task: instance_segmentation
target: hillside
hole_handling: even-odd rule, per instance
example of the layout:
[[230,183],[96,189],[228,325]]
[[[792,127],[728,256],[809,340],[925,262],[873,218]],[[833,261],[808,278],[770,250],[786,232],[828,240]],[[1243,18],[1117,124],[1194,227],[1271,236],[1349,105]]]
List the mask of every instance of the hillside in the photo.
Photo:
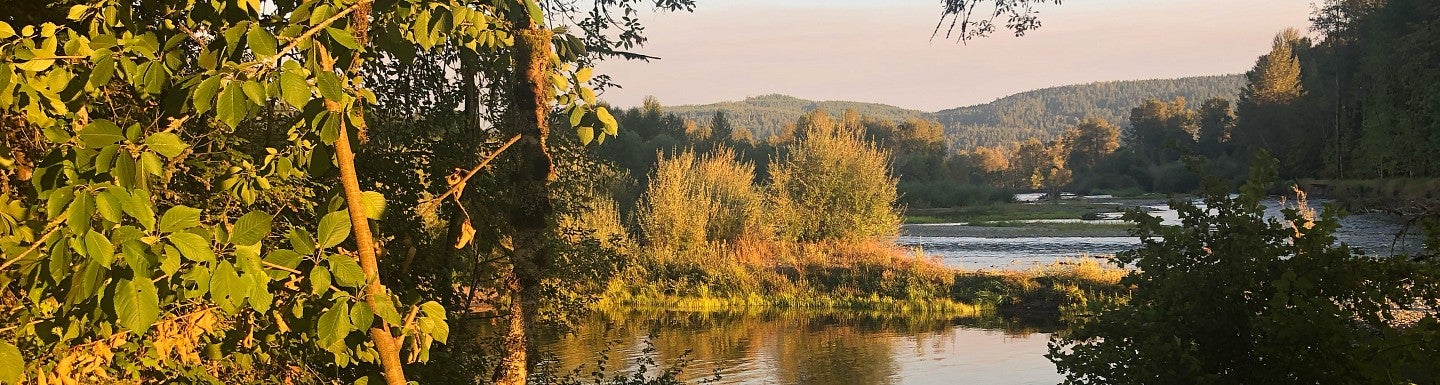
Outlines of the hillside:
[[1148,98],[1171,99],[1180,95],[1195,104],[1212,97],[1234,98],[1244,83],[1244,75],[1220,75],[1167,79],[1098,82],[1040,89],[1007,96],[985,104],[948,109],[933,113],[881,104],[844,101],[813,101],[775,94],[748,98],[742,101],[665,107],[665,111],[706,125],[716,111],[724,111],[734,126],[748,128],[758,138],[767,138],[804,114],[819,108],[838,114],[851,108],[862,114],[886,119],[899,120],[917,117],[942,122],[953,148],[970,148],[981,145],[992,145],[1033,137],[1049,139],[1086,117],[1100,117],[1122,125],[1128,125],[1129,110]]
[[1149,98],[1168,99],[1183,97],[1193,105],[1214,97],[1234,99],[1245,82],[1244,76],[1239,74],[1165,79],[1099,82],[1048,88],[1020,93],[998,99],[990,103],[945,110],[931,114],[930,118],[945,125],[948,137],[957,148],[962,148],[1021,140],[1033,136],[1044,140],[1052,138],[1087,117],[1099,117],[1127,127],[1130,110]]
[[724,111],[735,128],[747,128],[758,138],[767,138],[772,134],[776,133],[787,124],[791,124],[805,114],[818,109],[823,109],[837,115],[848,109],[852,109],[863,115],[892,120],[903,120],[911,118],[920,118],[931,119],[931,113],[882,104],[845,101],[812,101],[779,94],[772,94],[747,98],[743,101],[725,102],[701,105],[666,106],[664,111],[703,124],[707,124],[716,111]]

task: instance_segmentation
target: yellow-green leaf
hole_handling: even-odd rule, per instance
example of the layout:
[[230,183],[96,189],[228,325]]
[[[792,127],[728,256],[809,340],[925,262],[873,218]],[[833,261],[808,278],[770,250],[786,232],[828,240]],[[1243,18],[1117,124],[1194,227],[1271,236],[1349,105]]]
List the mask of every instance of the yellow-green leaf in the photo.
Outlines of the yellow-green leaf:
[[318,247],[322,249],[333,247],[339,244],[349,237],[351,230],[351,225],[347,210],[342,210],[326,214],[320,221],[317,233],[318,235]]
[[316,79],[321,96],[332,101],[339,101],[343,99],[344,94],[339,77],[332,72],[322,71],[317,74]]
[[167,210],[162,216],[159,224],[160,231],[170,233],[184,231],[199,225],[201,210],[182,205],[178,205]]
[[121,132],[120,128],[110,121],[103,119],[97,119],[84,127],[78,134],[79,139],[88,147],[99,148],[118,142],[125,139]]
[[343,46],[352,50],[359,50],[360,46],[354,38],[351,33],[340,29],[327,27],[326,30],[327,34],[335,41]]
[[165,132],[159,132],[146,137],[145,144],[158,153],[169,158],[173,158],[181,154],[188,146],[176,134]]
[[581,126],[576,128],[577,134],[582,144],[583,145],[587,145],[594,140],[595,134],[593,127],[587,126]]
[[259,211],[253,211],[240,217],[236,222],[230,236],[231,243],[247,246],[257,244],[271,231],[272,219],[270,215]]
[[[17,385],[24,379],[25,365],[24,358],[16,346],[4,341],[0,341],[0,383],[8,385]],[[0,21],[0,32],[8,30],[9,26]],[[13,35],[13,29],[9,32]]]
[[311,90],[309,86],[306,82],[306,78],[296,69],[286,69],[279,75],[279,84],[282,98],[285,102],[298,109],[303,107],[311,99]]
[[168,238],[172,245],[187,259],[198,262],[209,262],[214,261],[215,256],[209,242],[205,238],[195,234],[186,232],[169,234]]
[[119,318],[120,324],[138,335],[144,335],[146,331],[159,317],[159,302],[157,290],[151,281],[142,276],[135,280],[122,280],[117,286],[113,304],[115,313]]
[[618,123],[611,113],[605,107],[601,107],[596,110],[597,119],[602,123],[602,128],[606,134],[613,136],[617,135],[618,131]]
[[252,51],[258,56],[274,56],[277,52],[277,42],[276,38],[257,23],[251,26],[247,34],[247,41]]
[[366,280],[366,276],[361,268],[354,258],[348,256],[335,254],[328,257],[329,269],[333,276],[335,282],[344,287],[357,288],[363,286]]

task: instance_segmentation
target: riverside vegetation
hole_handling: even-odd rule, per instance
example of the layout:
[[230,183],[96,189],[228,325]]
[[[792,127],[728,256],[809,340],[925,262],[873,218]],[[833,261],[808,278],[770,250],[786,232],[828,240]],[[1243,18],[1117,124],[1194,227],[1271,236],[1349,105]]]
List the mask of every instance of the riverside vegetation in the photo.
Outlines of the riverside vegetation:
[[[1356,74],[1345,90],[1344,119],[1330,176],[1425,177],[1435,173],[1425,124],[1436,112],[1383,92],[1433,94],[1428,81],[1383,76],[1394,63],[1416,77],[1435,74],[1422,45],[1434,31],[1404,20],[1435,18],[1437,7],[1420,1],[1327,2],[1329,38],[1319,45],[1284,34],[1250,76],[1233,122],[1221,102],[1206,102],[1198,115],[1179,102],[1148,102],[1133,111],[1128,129],[1098,119],[1079,121],[1063,135],[997,149],[952,151],[939,123],[812,111],[772,140],[747,139],[717,114],[706,127],[662,114],[658,102],[617,114],[595,95],[613,83],[593,66],[603,59],[645,57],[626,51],[644,42],[635,1],[597,0],[595,11],[569,2],[520,0],[456,1],[281,0],[167,1],[66,0],[15,6],[0,17],[0,324],[0,384],[147,383],[544,383],[531,352],[539,329],[566,326],[595,306],[806,307],[940,314],[1015,311],[1062,318],[1081,326],[1058,341],[1053,357],[1075,382],[1145,383],[1165,374],[1168,382],[1226,382],[1227,373],[1251,374],[1250,382],[1433,380],[1436,326],[1433,309],[1407,325],[1391,325],[1392,307],[1412,303],[1435,308],[1434,257],[1370,259],[1326,242],[1334,221],[1290,219],[1291,227],[1258,219],[1252,201],[1264,188],[1248,187],[1240,200],[1212,197],[1217,214],[1186,208],[1187,227],[1165,228],[1138,217],[1145,247],[1121,258],[1141,271],[1107,269],[1094,262],[1003,275],[957,271],[889,242],[902,220],[900,207],[953,207],[1002,200],[1014,189],[1193,190],[1202,180],[1177,171],[1204,154],[1235,183],[1236,162],[1303,130],[1265,131],[1273,122],[1300,121],[1326,102],[1306,61],[1324,52],[1372,52],[1375,60],[1338,55]],[[1019,32],[1037,26],[1028,0],[989,0],[994,16],[971,0],[948,0],[943,15],[961,20],[962,39],[992,30],[994,17],[1008,17]],[[1321,140],[1277,151],[1286,178],[1330,162]],[[1253,353],[1278,363],[1257,368],[1234,359]],[[694,9],[689,0],[653,1],[671,12]],[[1336,366],[1330,371],[1303,371],[1310,357]],[[663,383],[674,378],[636,376],[617,383]],[[1381,144],[1399,141],[1412,145],[1390,151]],[[1376,51],[1403,42],[1395,56]]]
[[802,121],[798,141],[786,147],[787,155],[771,163],[769,183],[757,186],[754,166],[736,158],[735,151],[723,147],[698,155],[691,150],[660,158],[642,196],[637,212],[643,246],[638,246],[638,264],[613,281],[598,305],[704,309],[723,309],[748,306],[791,308],[820,308],[966,314],[1012,309],[1057,311],[1063,307],[1085,305],[1091,298],[1116,296],[1124,290],[1115,285],[1122,271],[1102,269],[1093,261],[1080,267],[1021,273],[983,273],[955,271],[918,251],[904,250],[893,245],[901,217],[896,208],[897,182],[889,173],[890,152],[866,140],[840,122],[822,118]]

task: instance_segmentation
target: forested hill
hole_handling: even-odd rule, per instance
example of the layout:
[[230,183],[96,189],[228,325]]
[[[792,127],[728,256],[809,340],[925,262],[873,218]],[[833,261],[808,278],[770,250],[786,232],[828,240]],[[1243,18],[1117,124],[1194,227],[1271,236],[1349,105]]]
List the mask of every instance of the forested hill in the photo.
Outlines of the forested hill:
[[962,148],[1025,140],[1030,137],[1049,140],[1088,117],[1102,118],[1119,125],[1128,126],[1130,110],[1148,98],[1169,100],[1182,96],[1194,106],[1198,106],[1203,100],[1215,97],[1235,98],[1246,81],[1242,74],[1163,79],[1098,82],[1087,84],[1055,87],[1025,92],[1001,98],[986,104],[950,109],[931,114],[930,118],[940,122],[946,127],[946,133],[954,146]]
[[938,121],[944,124],[947,136],[953,148],[971,148],[978,145],[992,145],[1036,137],[1045,141],[1089,116],[1100,117],[1121,125],[1128,125],[1129,110],[1146,99],[1155,98],[1168,100],[1180,95],[1196,104],[1210,97],[1235,98],[1244,82],[1244,75],[1219,75],[1168,79],[1100,82],[1041,89],[1008,96],[986,104],[950,109],[932,113],[882,104],[844,101],[814,101],[776,94],[752,97],[739,101],[700,105],[666,106],[665,111],[703,125],[708,123],[716,111],[724,111],[734,129],[744,128],[751,131],[755,138],[767,138],[810,111],[823,109],[837,115],[850,108],[863,115],[890,120],[921,118]]
[[742,101],[723,102],[701,105],[665,106],[664,111],[701,124],[708,124],[716,111],[723,111],[734,129],[744,128],[750,130],[756,138],[765,139],[777,133],[787,124],[793,124],[801,116],[817,109],[823,109],[837,115],[848,109],[852,109],[860,114],[888,120],[903,120],[911,118],[932,118],[928,112],[875,103],[869,103],[846,101],[812,101],[781,94],[772,94],[760,96],[750,97]]

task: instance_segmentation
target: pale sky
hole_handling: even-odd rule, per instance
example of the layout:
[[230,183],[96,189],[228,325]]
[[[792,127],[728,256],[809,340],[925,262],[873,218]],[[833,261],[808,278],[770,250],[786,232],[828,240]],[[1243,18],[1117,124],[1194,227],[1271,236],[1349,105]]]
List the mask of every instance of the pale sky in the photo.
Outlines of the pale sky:
[[987,102],[1011,94],[1044,87],[1100,81],[1243,73],[1267,50],[1275,33],[1288,26],[1307,30],[1311,0],[1065,0],[1062,5],[1047,5],[1040,9],[1043,27],[1017,39],[1006,31],[963,45],[952,40],[930,39],[938,19],[941,0],[698,0],[695,13],[641,13],[649,42],[636,51],[663,58],[657,61],[605,62],[597,68],[625,88],[608,90],[601,98],[619,106],[637,106],[646,95],[655,95],[663,105],[704,104],[780,92],[805,99],[876,102],[929,111]]

